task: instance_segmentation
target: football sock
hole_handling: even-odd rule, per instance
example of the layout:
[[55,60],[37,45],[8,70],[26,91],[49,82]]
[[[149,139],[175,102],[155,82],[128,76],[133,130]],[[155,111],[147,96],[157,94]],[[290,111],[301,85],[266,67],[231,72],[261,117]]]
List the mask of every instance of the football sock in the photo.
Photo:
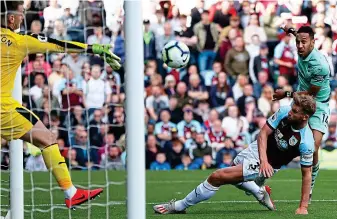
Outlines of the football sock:
[[207,200],[213,196],[215,195],[215,194],[219,189],[219,187],[215,187],[209,184],[207,180],[205,180],[205,181],[192,191],[183,199],[175,202],[175,210],[178,211],[182,211],[189,207],[194,205],[202,201]]
[[263,193],[259,191],[262,189],[253,181],[246,181],[248,182],[244,182],[236,184],[235,186],[240,189],[247,192],[251,193],[257,200],[261,200],[263,197]]
[[312,194],[312,191],[314,187],[316,179],[318,175],[319,169],[319,163],[320,165],[319,161],[317,164],[312,167],[312,176],[311,189],[310,194]]
[[59,149],[58,144],[53,144],[51,145],[46,147],[42,150],[42,154],[46,165],[49,170],[51,170],[59,185],[65,193],[66,198],[72,198],[72,197],[76,192],[76,188],[73,186],[67,166],[64,158],[60,153]]

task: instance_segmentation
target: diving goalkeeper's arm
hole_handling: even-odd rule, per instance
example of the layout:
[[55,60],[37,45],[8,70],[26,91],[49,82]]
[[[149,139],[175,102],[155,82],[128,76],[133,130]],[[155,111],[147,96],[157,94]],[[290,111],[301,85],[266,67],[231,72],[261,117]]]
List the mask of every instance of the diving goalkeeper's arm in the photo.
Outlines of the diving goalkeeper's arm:
[[17,42],[19,47],[21,47],[20,51],[25,51],[25,55],[30,54],[50,52],[76,53],[83,53],[85,52],[98,55],[108,63],[114,70],[118,70],[121,66],[120,61],[121,59],[110,51],[111,45],[104,45],[96,44],[90,45],[77,42],[71,41],[58,40],[35,34],[30,35],[22,35]]

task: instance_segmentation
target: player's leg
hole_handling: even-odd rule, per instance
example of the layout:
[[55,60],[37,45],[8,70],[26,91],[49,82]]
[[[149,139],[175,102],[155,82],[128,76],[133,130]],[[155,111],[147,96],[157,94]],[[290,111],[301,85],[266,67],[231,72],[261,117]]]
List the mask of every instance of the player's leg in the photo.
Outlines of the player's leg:
[[[1,137],[7,140],[21,139],[30,143],[38,147],[42,150],[42,154],[47,167],[51,170],[57,181],[60,187],[64,190],[66,198],[66,203],[68,207],[82,203],[102,192],[102,189],[88,191],[79,189],[78,190],[73,186],[67,166],[64,159],[61,155],[54,135],[50,132],[33,112],[21,106],[21,104],[11,98],[2,99],[2,112],[0,116],[1,128]],[[71,200],[79,196],[84,198],[73,201]]]
[[237,166],[230,167],[228,168],[220,169],[212,173],[208,178],[189,193],[184,199],[176,201],[172,201],[168,203],[156,205],[152,207],[156,213],[165,214],[180,213],[184,213],[187,208],[194,205],[198,203],[209,199],[215,195],[221,185],[230,184],[237,184],[243,180],[242,171],[242,164]]
[[61,188],[65,194],[65,202],[67,207],[73,207],[89,200],[99,195],[104,190],[100,189],[88,190],[76,189],[72,182],[69,171],[66,164],[64,157],[60,153],[59,147],[56,141],[55,137],[45,126],[39,119],[34,125],[31,130],[24,134],[20,139],[29,142],[38,147],[42,150],[42,154],[46,165],[49,170],[51,170],[56,180]]
[[312,179],[310,195],[310,201],[311,199],[313,190],[319,170],[319,158],[318,156],[319,150],[324,133],[326,133],[328,128],[328,123],[329,119],[330,111],[328,103],[322,103],[316,102],[317,104],[317,108],[315,113],[309,120],[309,124],[313,132],[315,143],[315,150],[313,158]]
[[313,157],[312,177],[311,189],[310,194],[310,202],[311,200],[313,190],[319,170],[319,157],[318,155],[321,143],[323,137],[323,133],[319,131],[315,130],[312,130],[313,132],[315,143],[315,151]]

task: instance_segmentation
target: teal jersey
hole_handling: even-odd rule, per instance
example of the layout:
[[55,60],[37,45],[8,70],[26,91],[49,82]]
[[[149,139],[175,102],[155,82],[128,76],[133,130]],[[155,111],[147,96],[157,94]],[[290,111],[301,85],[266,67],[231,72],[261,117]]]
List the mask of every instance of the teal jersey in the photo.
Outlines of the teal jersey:
[[320,102],[327,102],[330,97],[330,85],[329,80],[331,73],[330,67],[328,63],[327,58],[315,48],[314,48],[310,54],[304,59],[298,56],[298,74],[299,82],[298,91],[308,91],[312,84],[313,85],[321,87],[315,99]]

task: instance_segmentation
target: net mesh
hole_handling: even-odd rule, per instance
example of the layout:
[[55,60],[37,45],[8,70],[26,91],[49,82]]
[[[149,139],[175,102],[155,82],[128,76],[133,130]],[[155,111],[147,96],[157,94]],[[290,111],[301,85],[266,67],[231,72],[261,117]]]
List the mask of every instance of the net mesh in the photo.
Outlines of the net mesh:
[[[78,206],[76,211],[69,210],[64,204],[64,196],[51,172],[47,171],[42,157],[33,146],[24,142],[24,218],[114,218],[113,208],[115,204],[125,205],[125,181],[124,174],[116,174],[110,169],[125,169],[125,160],[115,159],[109,153],[116,153],[115,149],[117,148],[119,158],[125,148],[124,141],[124,129],[123,84],[123,72],[114,72],[98,58],[89,54],[82,54],[78,57],[68,54],[47,53],[34,56],[29,55],[21,64],[23,96],[23,105],[35,113],[41,120],[57,137],[57,142],[71,172],[71,176],[75,187],[84,189],[103,188],[104,192],[102,196],[95,200],[90,200],[85,204]],[[60,40],[72,40],[90,44],[95,43],[110,44],[116,38],[106,24],[106,9],[101,1],[80,1],[74,17],[58,16],[54,13],[61,13],[56,10],[47,10],[48,1],[24,1],[29,3],[30,10],[25,10],[25,19],[21,29],[24,29],[24,34],[29,34],[42,23],[40,35],[50,36]],[[9,177],[9,143],[3,140],[1,151],[1,198],[0,203],[1,215],[5,216],[9,209],[10,186]],[[100,83],[93,79],[93,72],[96,65],[101,67]],[[62,5],[62,15],[69,9],[71,14],[74,6],[61,1]],[[61,75],[66,79],[65,88],[74,87],[74,92],[63,92]],[[104,96],[104,104],[99,101]],[[103,37],[98,37],[100,30]],[[96,84],[103,84],[103,88]],[[77,91],[84,94],[76,94]],[[38,86],[41,82],[42,86]]]

